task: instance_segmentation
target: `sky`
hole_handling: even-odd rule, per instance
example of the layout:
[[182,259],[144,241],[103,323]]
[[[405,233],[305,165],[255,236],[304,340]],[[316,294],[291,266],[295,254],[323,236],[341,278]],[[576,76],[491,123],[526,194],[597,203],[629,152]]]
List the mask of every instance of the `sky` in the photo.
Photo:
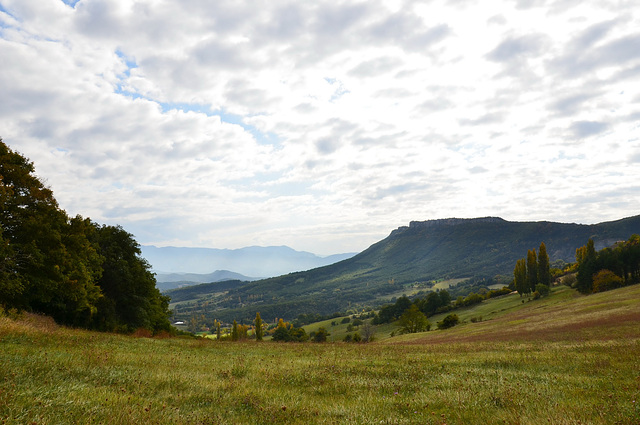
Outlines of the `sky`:
[[412,220],[496,216],[513,221],[550,221],[591,224],[640,214],[640,4],[635,0],[384,1],[66,0],[0,0],[0,138],[35,163],[37,173],[70,216],[81,215],[100,223],[123,226],[141,245],[229,248],[284,245],[322,255],[361,251]]

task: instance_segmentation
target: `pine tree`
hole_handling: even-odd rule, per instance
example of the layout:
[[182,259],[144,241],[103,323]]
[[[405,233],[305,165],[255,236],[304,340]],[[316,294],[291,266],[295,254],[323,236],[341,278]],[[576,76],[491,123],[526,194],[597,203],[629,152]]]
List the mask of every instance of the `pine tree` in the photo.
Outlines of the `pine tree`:
[[256,341],[262,341],[263,339],[263,329],[262,325],[263,325],[261,317],[259,312],[256,313],[255,324],[255,331]]
[[550,268],[549,259],[544,242],[542,242],[539,248],[538,257],[538,283],[548,286],[550,286],[551,280]]

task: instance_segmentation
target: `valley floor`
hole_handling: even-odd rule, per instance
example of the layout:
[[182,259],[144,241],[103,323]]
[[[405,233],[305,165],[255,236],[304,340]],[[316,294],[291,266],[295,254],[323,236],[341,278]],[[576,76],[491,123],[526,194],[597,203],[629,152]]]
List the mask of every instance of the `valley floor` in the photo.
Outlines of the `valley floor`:
[[0,316],[0,424],[132,424],[481,424],[640,424],[640,285],[614,291],[585,297],[561,288],[550,297],[499,310],[500,303],[476,306],[481,310],[461,312],[462,318],[483,313],[484,321],[464,324],[452,329],[392,338],[371,344],[287,344],[267,342],[226,343],[201,339],[150,339],[95,333],[58,327],[46,318],[31,316],[16,320]]

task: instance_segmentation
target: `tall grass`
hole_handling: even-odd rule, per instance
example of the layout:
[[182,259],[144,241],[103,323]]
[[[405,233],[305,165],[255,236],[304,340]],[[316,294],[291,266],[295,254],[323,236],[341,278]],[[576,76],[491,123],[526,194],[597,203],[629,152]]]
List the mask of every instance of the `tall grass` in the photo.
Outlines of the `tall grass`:
[[[431,332],[412,338],[393,338],[377,344],[330,344],[230,343],[199,339],[153,339],[101,334],[58,327],[46,319],[27,316],[21,319],[0,318],[0,424],[132,424],[444,424],[639,424],[640,420],[640,331],[631,327],[609,327],[608,336],[588,339],[573,338],[570,328],[564,338],[544,338],[544,327],[539,338],[465,340],[460,336],[481,326],[494,325],[489,321],[453,328],[459,337],[447,341],[445,332]],[[552,307],[552,300],[536,305],[556,319],[567,303]],[[536,306],[533,302],[527,307],[532,315]],[[505,324],[512,316],[504,315]]]

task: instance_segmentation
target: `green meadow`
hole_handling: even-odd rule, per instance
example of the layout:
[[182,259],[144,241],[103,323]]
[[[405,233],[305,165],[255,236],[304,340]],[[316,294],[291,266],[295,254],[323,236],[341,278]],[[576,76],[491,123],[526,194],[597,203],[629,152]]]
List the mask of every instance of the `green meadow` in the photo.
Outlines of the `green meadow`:
[[[567,288],[556,288],[548,298],[523,302],[517,294],[496,298],[457,312],[463,323],[451,329],[392,337],[379,328],[376,342],[365,344],[335,342],[329,343],[220,342],[203,338],[147,338],[90,332],[57,326],[49,318],[38,316],[0,317],[0,423],[9,424],[385,424],[640,424],[640,284],[608,292],[583,296]],[[431,317],[432,326],[440,318]]]

